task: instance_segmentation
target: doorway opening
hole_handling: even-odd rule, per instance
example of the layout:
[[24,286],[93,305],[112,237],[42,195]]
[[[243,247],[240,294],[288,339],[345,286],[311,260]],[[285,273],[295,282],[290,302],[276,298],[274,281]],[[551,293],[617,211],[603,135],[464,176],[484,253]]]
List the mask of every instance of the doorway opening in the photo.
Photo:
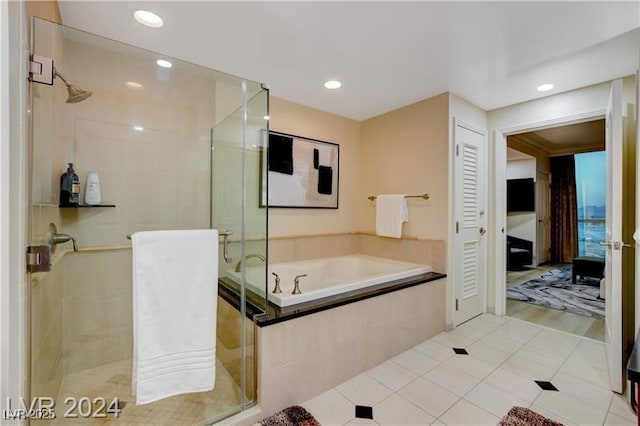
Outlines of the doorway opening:
[[505,235],[507,247],[506,278],[506,315],[574,334],[604,341],[605,331],[604,323],[605,307],[604,293],[601,289],[604,267],[604,250],[600,243],[604,242],[605,194],[605,128],[604,119],[589,121],[507,136],[506,188],[507,192]]

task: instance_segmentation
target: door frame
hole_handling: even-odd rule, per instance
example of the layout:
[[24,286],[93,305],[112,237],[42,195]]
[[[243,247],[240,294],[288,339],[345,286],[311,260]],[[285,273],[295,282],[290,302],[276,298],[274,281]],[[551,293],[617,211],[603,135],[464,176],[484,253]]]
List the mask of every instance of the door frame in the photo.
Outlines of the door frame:
[[0,347],[14,349],[0,352],[0,406],[4,407],[9,397],[15,405],[20,397],[26,398],[28,393],[29,367],[28,290],[24,251],[28,240],[28,222],[27,218],[29,197],[28,184],[28,112],[29,86],[27,78],[28,46],[28,26],[25,2],[2,2],[0,14],[0,40],[2,44],[0,51],[0,94],[0,187],[0,235]]
[[511,135],[561,126],[581,123],[605,118],[605,108],[579,114],[564,116],[547,120],[530,122],[496,129],[493,133],[494,140],[492,146],[493,152],[489,154],[493,161],[493,174],[494,190],[490,196],[489,203],[495,213],[489,229],[489,239],[495,242],[493,263],[491,266],[494,271],[494,297],[495,315],[501,316],[506,314],[506,246],[502,243],[506,235],[506,206],[498,195],[506,193],[506,157],[507,153],[506,138]]
[[[541,175],[546,175],[547,181],[550,185],[551,181],[551,174],[549,171],[541,170],[536,170],[536,244],[536,266],[539,266],[541,262],[540,249],[541,251],[541,241],[539,233],[539,215],[540,205],[538,204],[539,200],[539,192],[543,191],[547,193],[545,210],[547,210],[546,220],[550,219],[550,188],[541,188]],[[547,228],[545,232],[543,249],[547,253],[541,258],[546,259],[542,262],[547,262],[549,258],[549,246],[550,248],[549,234],[550,224],[546,223]]]

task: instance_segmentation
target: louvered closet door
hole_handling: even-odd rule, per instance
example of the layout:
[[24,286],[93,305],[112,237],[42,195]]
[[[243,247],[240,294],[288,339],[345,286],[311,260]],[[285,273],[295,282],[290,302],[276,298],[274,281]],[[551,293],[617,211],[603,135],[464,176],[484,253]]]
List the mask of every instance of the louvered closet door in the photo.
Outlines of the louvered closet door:
[[453,244],[455,256],[453,276],[456,300],[455,323],[460,324],[484,312],[486,307],[486,217],[485,210],[487,189],[486,184],[486,133],[457,121],[455,125],[455,145],[454,178],[455,188],[454,199],[455,231]]

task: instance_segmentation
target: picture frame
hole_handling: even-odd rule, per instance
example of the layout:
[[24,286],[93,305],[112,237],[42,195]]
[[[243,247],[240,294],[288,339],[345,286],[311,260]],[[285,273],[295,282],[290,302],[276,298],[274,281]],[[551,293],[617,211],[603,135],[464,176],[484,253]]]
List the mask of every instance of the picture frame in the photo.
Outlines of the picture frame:
[[262,156],[260,176],[261,176],[260,206],[272,208],[296,208],[339,209],[339,148],[338,144],[275,131],[263,132],[263,146],[267,146],[267,154]]

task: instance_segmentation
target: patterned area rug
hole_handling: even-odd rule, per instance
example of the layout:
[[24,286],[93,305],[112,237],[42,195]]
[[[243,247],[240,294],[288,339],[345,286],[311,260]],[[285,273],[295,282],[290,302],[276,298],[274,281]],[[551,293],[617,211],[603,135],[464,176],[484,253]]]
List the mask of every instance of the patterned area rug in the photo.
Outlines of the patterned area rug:
[[545,307],[593,317],[599,319],[604,319],[605,309],[605,301],[599,298],[599,280],[590,278],[578,279],[576,284],[571,283],[572,266],[563,266],[551,270],[537,278],[506,290],[507,298],[521,301]]
[[300,406],[293,406],[286,408],[270,417],[263,420],[258,424],[261,426],[321,426],[319,422],[306,410]]
[[523,407],[514,406],[501,420],[497,426],[563,426],[562,423],[549,419],[527,408]]

